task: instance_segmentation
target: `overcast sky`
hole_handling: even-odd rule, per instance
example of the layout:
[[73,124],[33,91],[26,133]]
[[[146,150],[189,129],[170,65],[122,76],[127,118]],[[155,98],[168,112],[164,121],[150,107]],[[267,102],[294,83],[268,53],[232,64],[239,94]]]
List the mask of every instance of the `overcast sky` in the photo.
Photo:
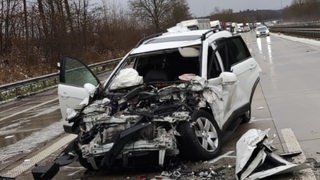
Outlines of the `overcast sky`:
[[[291,4],[292,0],[187,0],[188,4],[189,4],[190,10],[193,15],[198,17],[211,15],[209,14],[214,11],[215,7],[219,8],[220,10],[225,9],[232,9],[236,12],[241,10],[254,9],[252,10],[263,9],[280,9],[287,6]],[[98,1],[115,2],[116,4],[120,4],[125,8],[123,9],[127,9],[127,2],[130,0],[95,0],[92,2],[96,1],[100,2]]]

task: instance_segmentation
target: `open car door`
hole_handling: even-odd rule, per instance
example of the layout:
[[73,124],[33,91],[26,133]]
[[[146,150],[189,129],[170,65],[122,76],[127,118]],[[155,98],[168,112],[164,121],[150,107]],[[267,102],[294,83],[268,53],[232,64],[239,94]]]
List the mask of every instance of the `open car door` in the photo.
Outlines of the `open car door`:
[[62,117],[64,120],[66,116],[66,109],[69,108],[76,109],[82,100],[90,96],[88,92],[84,87],[84,84],[89,83],[93,85],[98,88],[100,86],[100,82],[94,74],[89,68],[89,67],[82,63],[81,61],[71,57],[64,57],[60,63],[60,82],[58,86],[58,93],[59,101]]

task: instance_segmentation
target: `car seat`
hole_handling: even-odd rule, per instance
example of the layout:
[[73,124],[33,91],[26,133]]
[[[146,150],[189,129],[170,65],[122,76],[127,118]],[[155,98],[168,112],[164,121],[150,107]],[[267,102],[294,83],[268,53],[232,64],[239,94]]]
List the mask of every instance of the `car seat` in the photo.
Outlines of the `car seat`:
[[149,63],[149,69],[146,73],[144,77],[144,82],[146,83],[160,81],[168,81],[168,76],[166,71],[165,70],[166,64],[166,60],[164,56],[162,55],[157,55],[159,56],[154,56],[150,58]]
[[164,81],[168,81],[169,79],[167,74],[162,70],[153,69],[149,71],[148,71],[144,77],[144,82],[146,83],[155,82]]

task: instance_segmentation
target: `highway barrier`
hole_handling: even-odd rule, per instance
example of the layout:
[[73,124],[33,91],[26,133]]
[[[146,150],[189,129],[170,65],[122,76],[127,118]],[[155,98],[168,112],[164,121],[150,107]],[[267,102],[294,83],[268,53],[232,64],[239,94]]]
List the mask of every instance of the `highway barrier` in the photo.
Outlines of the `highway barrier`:
[[[12,99],[26,96],[39,92],[46,90],[55,86],[59,83],[59,73],[57,72],[58,73],[54,73],[38,77],[25,80],[12,83],[3,85],[0,86],[0,103],[5,102]],[[89,66],[96,74],[100,73],[114,69],[117,64],[119,63],[122,58],[116,58],[118,59],[114,59],[101,62],[89,65]]]
[[296,24],[282,24],[271,26],[269,27],[272,32],[277,33],[281,33],[294,36],[309,38],[316,39],[320,39],[320,23],[300,23]]

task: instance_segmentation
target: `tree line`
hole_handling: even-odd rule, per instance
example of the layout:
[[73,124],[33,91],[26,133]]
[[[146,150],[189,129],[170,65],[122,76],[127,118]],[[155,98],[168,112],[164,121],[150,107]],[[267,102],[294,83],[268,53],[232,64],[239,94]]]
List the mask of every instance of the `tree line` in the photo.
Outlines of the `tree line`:
[[60,58],[67,55],[77,57],[87,63],[91,63],[106,60],[123,56],[131,48],[143,37],[153,33],[160,32],[182,20],[191,18],[188,5],[185,0],[129,0],[129,10],[125,10],[118,4],[112,4],[105,0],[95,1],[95,4],[88,0],[11,0],[0,0],[0,84],[3,84],[15,81],[50,73],[56,72],[56,63],[59,62]]
[[263,22],[273,20],[282,20],[286,22],[291,21],[291,22],[304,21],[319,21],[320,17],[320,0],[293,0],[291,5],[278,10],[247,10],[235,12],[231,9],[225,9],[221,10],[217,7],[211,14],[209,19],[216,19],[221,21],[230,22]]
[[234,13],[232,9],[225,9],[227,10],[222,10],[217,13],[215,12],[210,15],[210,19],[215,20],[219,20],[225,22],[238,22],[247,23],[262,22],[272,20],[281,19],[282,15],[282,11],[280,10],[248,10],[250,9],[243,11],[235,12]]
[[320,0],[293,0],[291,5],[283,9],[283,18],[288,21],[319,21],[320,17]]

